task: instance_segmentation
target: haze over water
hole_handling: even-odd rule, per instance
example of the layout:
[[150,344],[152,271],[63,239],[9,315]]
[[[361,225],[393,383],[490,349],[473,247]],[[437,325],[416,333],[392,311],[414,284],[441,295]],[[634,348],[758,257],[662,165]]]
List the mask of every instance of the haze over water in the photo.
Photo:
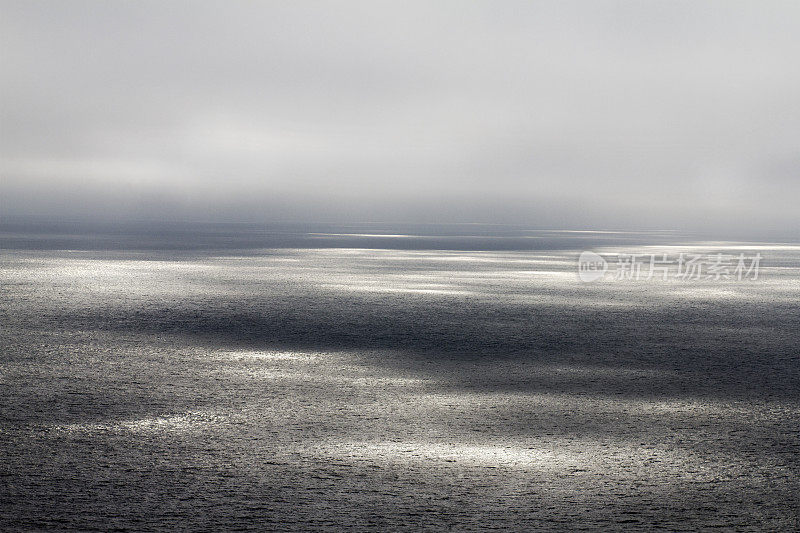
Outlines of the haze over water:
[[[0,256],[0,524],[1,528],[107,530],[270,528],[282,530],[384,529],[687,529],[790,530],[797,528],[800,487],[800,244],[710,241],[671,233],[533,231],[522,227],[381,225],[293,227],[130,228],[104,234],[5,225]],[[586,284],[577,277],[577,258],[583,249],[603,253],[761,253],[764,259],[757,280],[604,280]]]
[[800,530],[800,220],[796,203],[800,195],[800,3],[791,1],[487,0],[390,1],[109,0],[0,0],[0,530],[273,530],[277,531],[512,530]]

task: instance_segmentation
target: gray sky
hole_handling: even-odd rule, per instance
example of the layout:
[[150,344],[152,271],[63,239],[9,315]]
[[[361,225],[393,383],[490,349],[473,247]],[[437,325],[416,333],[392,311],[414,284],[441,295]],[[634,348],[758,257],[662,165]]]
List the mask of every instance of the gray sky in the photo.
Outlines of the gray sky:
[[5,216],[27,215],[248,221],[291,220],[356,220],[520,222],[549,227],[679,228],[696,227],[800,228],[796,205],[800,190],[800,2],[564,2],[122,2],[39,1],[1,2],[0,33],[0,193]]

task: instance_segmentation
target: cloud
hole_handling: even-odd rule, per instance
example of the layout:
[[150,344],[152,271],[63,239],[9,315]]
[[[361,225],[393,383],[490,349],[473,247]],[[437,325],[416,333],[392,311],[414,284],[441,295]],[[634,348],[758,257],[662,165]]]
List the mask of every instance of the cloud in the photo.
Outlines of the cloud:
[[744,224],[768,227],[797,223],[795,208],[784,199],[800,194],[797,179],[773,179],[796,160],[800,128],[800,70],[798,66],[800,8],[795,3],[675,2],[435,2],[225,2],[52,3],[4,1],[1,21],[0,188],[4,213],[57,216],[107,212],[109,216],[243,219],[306,218],[360,219],[382,217],[410,220],[525,222],[538,225],[681,226],[683,220],[711,222],[725,216]]

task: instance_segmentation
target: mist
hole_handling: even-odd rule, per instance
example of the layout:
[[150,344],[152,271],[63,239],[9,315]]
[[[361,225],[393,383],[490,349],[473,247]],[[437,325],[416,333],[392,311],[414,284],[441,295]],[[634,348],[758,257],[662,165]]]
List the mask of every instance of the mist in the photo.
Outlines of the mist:
[[465,531],[800,531],[800,215],[800,2],[553,0],[320,1],[0,0],[0,531]]
[[223,6],[201,2],[3,2],[0,20],[0,215],[5,221],[23,217],[124,222],[138,220],[229,222],[332,221],[515,223],[548,228],[695,229],[738,234],[796,235],[800,128],[799,6],[795,3],[681,2],[409,2],[228,2]]

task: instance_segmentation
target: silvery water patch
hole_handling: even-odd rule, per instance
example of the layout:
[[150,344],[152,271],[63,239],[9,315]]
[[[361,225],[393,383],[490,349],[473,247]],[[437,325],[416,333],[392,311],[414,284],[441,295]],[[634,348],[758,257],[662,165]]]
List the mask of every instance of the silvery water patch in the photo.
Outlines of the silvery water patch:
[[702,254],[680,253],[676,254],[662,253],[637,254],[629,253],[619,253],[602,255],[591,251],[583,251],[578,258],[578,275],[581,282],[591,282],[606,279],[616,281],[630,280],[634,281],[658,279],[664,280],[673,279],[684,281],[707,281],[730,280],[737,281],[758,280],[762,257],[760,253],[749,255],[742,253],[735,255],[719,253],[711,254]]

